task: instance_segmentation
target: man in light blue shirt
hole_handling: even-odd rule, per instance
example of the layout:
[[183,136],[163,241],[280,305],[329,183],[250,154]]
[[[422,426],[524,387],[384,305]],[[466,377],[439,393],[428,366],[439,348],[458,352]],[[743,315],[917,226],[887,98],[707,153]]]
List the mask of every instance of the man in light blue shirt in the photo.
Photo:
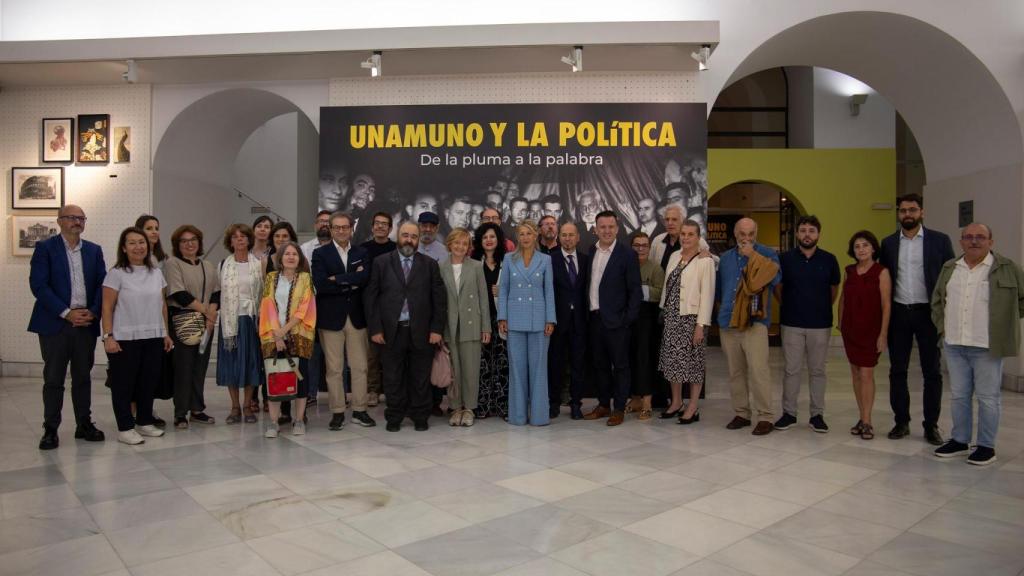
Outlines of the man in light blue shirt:
[[443,241],[438,242],[436,236],[439,224],[439,218],[437,214],[433,212],[421,212],[418,218],[419,230],[420,231],[418,252],[426,255],[430,257],[440,264],[447,260],[448,256],[448,251]]

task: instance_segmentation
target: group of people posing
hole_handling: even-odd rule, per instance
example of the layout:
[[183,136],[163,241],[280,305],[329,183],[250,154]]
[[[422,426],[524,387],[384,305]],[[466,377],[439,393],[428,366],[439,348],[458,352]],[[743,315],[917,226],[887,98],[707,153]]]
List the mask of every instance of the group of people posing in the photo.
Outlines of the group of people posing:
[[[631,413],[643,422],[661,405],[660,417],[688,425],[699,421],[707,342],[714,316],[728,364],[734,430],[752,426],[756,436],[795,425],[803,367],[809,374],[811,429],[825,433],[825,368],[835,300],[860,416],[850,433],[873,439],[874,367],[886,347],[890,356],[890,399],[896,422],[888,438],[908,436],[910,417],[907,371],[913,339],[917,338],[924,377],[924,435],[942,457],[968,452],[972,431],[971,395],[977,395],[980,404],[977,446],[967,461],[979,465],[994,461],[1003,357],[1016,355],[1019,341],[1018,319],[1024,315],[1024,274],[1015,263],[992,252],[992,230],[978,223],[965,227],[961,239],[964,256],[955,259],[949,237],[924,227],[922,197],[908,194],[897,202],[901,230],[880,242],[867,230],[852,235],[844,281],[836,257],[817,246],[822,224],[811,215],[797,221],[797,247],[780,255],[757,241],[757,223],[746,217],[735,224],[736,247],[716,256],[709,253],[699,225],[678,204],[666,207],[663,232],[653,237],[640,230],[621,240],[618,215],[604,210],[595,217],[596,244],[584,254],[577,225],[551,217],[521,221],[507,239],[497,209],[487,208],[474,232],[455,226],[442,241],[437,236],[439,216],[427,210],[394,231],[391,213],[374,213],[370,240],[352,243],[355,220],[348,213],[320,211],[316,220],[317,237],[301,245],[291,224],[260,217],[253,225],[231,224],[221,238],[229,255],[218,264],[204,258],[204,233],[188,224],[171,234],[171,256],[163,251],[157,218],[145,215],[120,234],[115,265],[107,271],[100,247],[81,238],[87,220],[80,206],[65,205],[58,216],[61,234],[36,246],[29,281],[36,299],[29,330],[38,334],[44,362],[44,431],[40,449],[57,448],[66,373],[70,364],[77,439],[103,441],[90,416],[90,376],[96,337],[100,337],[109,360],[109,377],[119,441],[133,445],[164,434],[165,423],[152,412],[156,390],[171,378],[175,428],[216,421],[205,412],[204,383],[215,334],[218,384],[227,388],[232,402],[226,423],[257,423],[262,388],[265,436],[274,439],[289,422],[292,434],[305,434],[306,406],[315,402],[322,374],[328,391],[331,431],[343,428],[347,409],[358,426],[376,426],[368,411],[384,393],[386,430],[397,433],[407,417],[418,431],[427,430],[430,416],[447,416],[450,426],[472,426],[477,419],[500,416],[513,425],[545,425],[560,415],[565,391],[571,419],[599,420],[616,427]],[[780,300],[785,372],[781,417],[774,419],[767,345],[773,298]],[[291,404],[267,399],[265,360],[298,358],[298,389]],[[938,427],[942,388],[940,345],[947,353],[953,401],[953,438],[945,442]],[[453,378],[448,388],[430,386],[431,365],[440,346],[449,351]],[[596,383],[597,406],[582,413],[590,374]]]

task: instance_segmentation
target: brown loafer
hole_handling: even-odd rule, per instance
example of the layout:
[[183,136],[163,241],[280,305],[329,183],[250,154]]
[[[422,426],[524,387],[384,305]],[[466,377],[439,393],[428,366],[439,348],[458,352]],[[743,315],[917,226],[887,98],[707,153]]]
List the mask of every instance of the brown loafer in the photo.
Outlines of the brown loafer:
[[761,436],[769,434],[774,428],[773,424],[768,421],[760,421],[755,427],[753,431],[752,430],[752,435]]
[[623,423],[624,419],[624,411],[615,411],[611,413],[611,414],[606,423],[608,427],[609,426],[617,426]]
[[736,415],[726,426],[727,429],[732,430],[736,430],[741,428],[746,427],[751,425],[751,420],[737,416]]
[[609,408],[598,405],[591,412],[587,413],[584,417],[585,420],[594,420],[607,417],[612,414]]

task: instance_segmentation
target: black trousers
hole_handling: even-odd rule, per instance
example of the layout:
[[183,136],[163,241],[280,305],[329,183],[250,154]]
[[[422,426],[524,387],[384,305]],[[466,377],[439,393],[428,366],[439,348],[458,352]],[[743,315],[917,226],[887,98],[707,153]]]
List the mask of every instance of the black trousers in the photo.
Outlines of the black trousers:
[[585,375],[586,343],[586,327],[584,322],[574,323],[567,327],[557,326],[549,341],[548,362],[548,385],[549,403],[551,407],[559,407],[561,403],[561,397],[566,358],[568,354],[570,374],[570,405],[579,406],[582,400]]
[[394,341],[388,341],[381,351],[381,357],[383,368],[383,386],[386,399],[385,418],[387,422],[400,422],[407,416],[415,423],[426,423],[430,415],[432,403],[432,387],[429,380],[434,351],[432,348],[421,349],[412,347],[411,334],[407,325],[402,325],[397,330]]
[[657,368],[658,355],[660,351],[660,338],[656,338],[661,329],[657,321],[660,310],[658,304],[650,302],[641,302],[638,320],[632,325],[631,340],[632,389],[631,394],[637,396],[643,396],[653,394],[656,383],[660,378]]
[[888,337],[888,345],[891,365],[889,374],[890,384],[890,403],[897,424],[907,424],[911,421],[910,410],[910,397],[908,385],[908,367],[914,339],[916,338],[923,377],[923,404],[924,426],[935,426],[940,415],[942,394],[942,377],[940,367],[940,354],[937,330],[931,319],[930,306],[925,304],[907,306],[893,302]]
[[171,353],[174,367],[174,410],[176,418],[184,418],[190,412],[194,414],[204,412],[205,408],[204,390],[206,375],[210,358],[211,347],[209,343],[205,352],[201,354],[198,345],[189,346],[181,343],[175,337],[175,346]]
[[[133,429],[137,424],[141,426],[153,424],[153,394],[158,380],[161,376],[163,338],[119,341],[121,352],[108,355],[110,366],[110,379],[113,409],[119,432]],[[131,415],[131,403],[134,399],[136,403],[136,417]]]
[[91,422],[91,378],[90,374],[94,364],[94,355],[97,339],[91,328],[81,327],[77,328],[67,324],[55,335],[39,336],[41,354],[44,362],[43,381],[44,427],[57,429],[61,423],[66,380],[69,364],[71,369],[71,392],[76,424],[80,425]]
[[609,408],[614,398],[614,411],[623,411],[631,388],[630,351],[630,326],[611,329],[604,326],[598,311],[591,312],[589,326],[592,354],[598,386],[599,406]]

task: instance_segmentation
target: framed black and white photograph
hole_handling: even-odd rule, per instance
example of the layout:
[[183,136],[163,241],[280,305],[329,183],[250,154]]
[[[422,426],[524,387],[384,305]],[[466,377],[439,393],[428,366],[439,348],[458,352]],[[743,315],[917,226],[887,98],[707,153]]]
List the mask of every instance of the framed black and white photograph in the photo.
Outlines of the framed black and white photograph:
[[31,215],[19,216],[11,216],[12,224],[12,256],[31,256],[37,243],[50,238],[60,233],[59,227],[56,215],[35,216]]
[[75,133],[74,128],[75,122],[74,118],[43,118],[42,123],[42,163],[70,163],[74,161],[74,153]]
[[84,164],[106,164],[110,162],[110,114],[105,114],[78,115],[78,127],[77,162]]
[[64,203],[64,167],[14,167],[11,172],[12,188],[12,209],[59,209]]
[[114,163],[131,163],[131,150],[132,146],[131,137],[131,127],[120,126],[114,128],[113,134],[114,134],[113,142],[114,146]]

